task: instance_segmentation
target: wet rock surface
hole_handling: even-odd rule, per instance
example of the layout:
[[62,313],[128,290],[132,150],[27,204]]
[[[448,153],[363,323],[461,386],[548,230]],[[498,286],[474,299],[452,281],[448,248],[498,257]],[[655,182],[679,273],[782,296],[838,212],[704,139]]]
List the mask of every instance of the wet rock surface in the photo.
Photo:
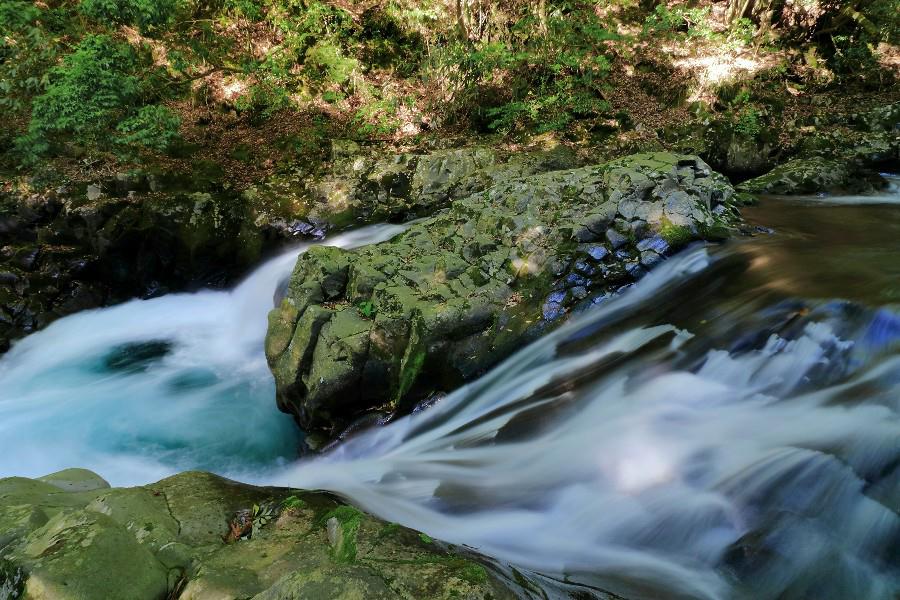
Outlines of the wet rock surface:
[[812,117],[811,123],[797,123],[795,132],[796,143],[790,154],[790,159],[776,166],[766,173],[744,182],[737,187],[741,191],[754,194],[865,194],[875,192],[885,187],[887,182],[878,172],[895,171],[900,167],[900,103],[895,103],[848,115],[824,115]]
[[[485,566],[419,533],[379,520],[323,494],[244,485],[206,473],[186,472],[140,488],[112,488],[98,475],[78,468],[35,479],[16,477],[0,479],[0,590],[11,590],[12,598],[67,600],[157,600],[163,598],[202,600],[236,599],[339,598],[409,599],[428,598],[499,599],[515,597]],[[228,538],[241,515],[249,522],[241,537]]]
[[0,224],[0,351],[7,349],[10,341],[36,330],[63,315],[136,297],[149,297],[172,291],[224,285],[258,261],[263,251],[278,242],[254,226],[247,209],[232,196],[202,192],[120,196],[100,195],[89,201],[87,192],[61,190],[48,194],[4,199]]
[[473,378],[558,322],[577,305],[601,299],[638,279],[663,258],[692,240],[723,236],[724,227],[737,218],[732,186],[697,157],[661,153],[630,156],[602,165],[542,174],[494,186],[453,203],[447,212],[417,224],[391,241],[354,251],[316,246],[298,260],[286,297],[272,313],[265,349],[277,383],[280,408],[295,415],[312,440],[331,438],[356,419],[372,413],[406,413],[420,400]]

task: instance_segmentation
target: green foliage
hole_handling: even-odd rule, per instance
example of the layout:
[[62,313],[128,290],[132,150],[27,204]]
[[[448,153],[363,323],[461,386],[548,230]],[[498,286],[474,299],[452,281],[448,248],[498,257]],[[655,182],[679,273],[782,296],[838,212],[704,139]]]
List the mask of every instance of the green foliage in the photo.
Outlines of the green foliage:
[[149,105],[143,107],[134,115],[120,122],[116,130],[121,134],[120,141],[125,144],[138,146],[161,152],[165,152],[176,142],[180,140],[179,130],[181,123],[180,117],[165,106]]
[[422,542],[426,544],[430,544],[434,542],[433,538],[432,538],[426,534],[420,532],[419,534],[419,538]]
[[710,7],[693,7],[677,6],[670,9],[664,2],[656,6],[653,12],[648,15],[644,22],[644,34],[652,33],[654,34],[684,32],[690,37],[696,37],[709,38],[713,36],[713,31],[710,26],[709,21]]
[[355,71],[359,69],[359,61],[343,55],[340,47],[331,42],[319,42],[306,52],[304,66],[314,79],[342,85],[348,82]]
[[365,318],[372,318],[375,314],[375,304],[371,301],[359,302],[358,307],[359,314]]
[[27,158],[46,151],[52,138],[65,133],[80,143],[96,143],[106,136],[111,128],[137,101],[139,90],[139,80],[133,73],[137,64],[136,55],[129,45],[116,42],[106,35],[88,35],[78,45],[73,53],[65,57],[61,65],[51,68],[48,74],[49,83],[45,92],[34,99],[28,132],[17,144]]
[[596,116],[608,111],[608,104],[603,98],[604,81],[611,65],[604,52],[605,44],[617,36],[604,28],[595,13],[589,8],[575,8],[567,13],[555,13],[548,19],[546,32],[542,32],[539,23],[530,15],[515,22],[508,40],[479,42],[474,45],[460,44],[450,47],[439,56],[438,72],[446,72],[454,87],[453,107],[459,113],[481,113],[486,129],[504,132],[529,129],[541,132],[562,129],[575,120]]
[[235,108],[240,111],[248,112],[265,119],[270,117],[279,111],[289,108],[292,104],[290,91],[284,86],[279,84],[276,79],[268,77],[262,77],[260,82],[250,87],[246,93],[238,97],[235,103]]
[[729,30],[727,36],[727,40],[731,46],[741,46],[739,45],[749,46],[753,42],[756,31],[756,27],[751,19],[743,17],[734,21]]
[[354,47],[358,49],[357,56],[361,63],[371,67],[390,69],[402,77],[409,77],[415,74],[421,66],[426,53],[425,42],[421,33],[415,30],[417,23],[424,15],[419,11],[406,8],[400,9],[395,2],[389,2],[384,9],[376,8],[368,13],[355,37]]
[[283,510],[294,511],[302,509],[306,506],[306,502],[300,498],[295,495],[291,495],[283,500],[282,499],[281,506]]
[[81,0],[79,7],[80,12],[87,17],[109,26],[123,25],[134,25],[144,30],[168,24],[181,7],[181,0]]
[[883,41],[893,45],[900,45],[900,11],[897,6],[896,0],[872,0],[863,4],[862,10],[869,23],[873,24],[874,30],[869,32],[870,36],[874,36],[879,41]]
[[830,63],[832,70],[839,75],[866,76],[875,73],[879,68],[877,57],[873,51],[874,47],[873,40],[866,32],[858,32],[854,34],[835,35],[830,38],[833,46],[833,56]]
[[352,56],[353,42],[357,27],[347,12],[318,1],[287,0],[276,2],[268,2],[263,6],[249,0],[233,0],[228,3],[229,9],[245,18],[262,22],[279,36],[280,42],[263,57],[250,59],[244,54],[242,70],[257,82],[236,103],[236,108],[266,119],[280,111],[295,105],[297,99],[309,99],[315,95],[328,93],[332,101],[343,96],[340,91],[351,84],[353,74],[361,68],[358,60]]
[[480,585],[486,583],[488,580],[488,575],[487,571],[483,566],[473,562],[470,562],[458,569],[457,573],[460,578],[473,584]]
[[256,21],[263,17],[263,9],[259,2],[252,0],[225,0],[224,5],[225,10],[234,15]]
[[398,99],[393,97],[378,99],[372,99],[362,104],[354,113],[351,122],[356,133],[363,137],[381,137],[393,134],[400,125],[397,115],[399,104]]
[[758,110],[752,106],[746,106],[736,114],[737,119],[734,125],[734,131],[749,137],[754,137],[760,134],[762,130],[761,116]]
[[42,20],[47,14],[29,2],[17,0],[1,0],[0,5],[0,110],[18,112],[28,107],[32,98],[45,90],[49,84],[48,69],[56,60],[58,53],[58,45],[49,31],[43,25]]
[[260,505],[254,504],[251,510],[252,526],[254,531],[264,527],[277,517],[279,513],[278,507],[273,502],[266,502]]

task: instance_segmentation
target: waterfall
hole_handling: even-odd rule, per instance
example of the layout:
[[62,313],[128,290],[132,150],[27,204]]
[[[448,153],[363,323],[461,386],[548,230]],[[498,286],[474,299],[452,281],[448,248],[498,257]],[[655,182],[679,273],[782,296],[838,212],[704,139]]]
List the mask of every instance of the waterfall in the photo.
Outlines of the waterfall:
[[[18,342],[0,361],[0,475],[38,476],[68,467],[87,467],[102,473],[114,485],[144,484],[186,469],[206,469],[257,482],[267,470],[295,459],[302,438],[291,418],[279,412],[274,403],[274,383],[262,351],[267,318],[277,286],[289,275],[298,255],[312,244],[304,244],[266,262],[232,290],[169,295],[148,300],[133,300],[116,306],[82,312],[60,320]],[[326,240],[323,244],[349,248],[383,241],[404,230],[404,225],[373,225]]]
[[[274,385],[263,355],[266,315],[303,246],[268,261],[232,291],[207,291],[142,300],[72,315],[18,342],[0,362],[0,475],[36,476],[72,466],[94,469],[116,485],[144,484],[184,469],[206,469],[244,481],[332,491],[377,515],[485,554],[512,580],[535,582],[534,598],[608,597],[607,592],[631,599],[896,599],[900,586],[900,317],[892,307],[900,298],[900,226],[896,217],[897,179],[883,196],[807,198],[770,204],[755,217],[778,232],[715,247],[696,246],[664,262],[626,291],[584,311],[435,405],[381,427],[354,434],[322,456],[297,460],[302,437],[289,417],[275,410]],[[385,240],[403,229],[399,226],[372,226],[324,242],[348,248]]]

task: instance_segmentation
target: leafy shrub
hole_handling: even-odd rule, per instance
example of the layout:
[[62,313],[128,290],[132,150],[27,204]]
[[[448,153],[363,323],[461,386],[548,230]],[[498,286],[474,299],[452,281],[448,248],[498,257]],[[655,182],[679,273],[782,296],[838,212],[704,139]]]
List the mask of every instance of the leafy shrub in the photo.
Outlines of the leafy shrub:
[[225,0],[224,6],[230,13],[253,20],[257,20],[261,19],[263,15],[262,8],[259,3],[254,0]]
[[248,91],[236,99],[235,106],[237,110],[249,113],[255,118],[268,118],[280,111],[291,106],[291,94],[289,89],[281,82],[281,78],[262,76],[258,83],[250,87]]
[[304,65],[315,79],[322,80],[341,85],[347,83],[352,75],[359,67],[359,62],[355,59],[344,56],[339,47],[329,42],[319,42],[306,52]]
[[425,54],[425,43],[422,35],[415,31],[410,31],[412,25],[406,21],[412,17],[413,10],[401,9],[392,3],[383,9],[376,7],[365,13],[358,36],[359,56],[363,63],[375,67],[390,68],[403,77],[410,77],[419,69]]
[[17,112],[25,109],[33,96],[37,95],[44,91],[49,83],[46,71],[57,59],[57,46],[53,38],[41,25],[42,11],[31,3],[17,0],[2,0],[0,4],[0,109]]
[[65,57],[61,65],[52,68],[48,73],[48,85],[46,91],[34,99],[28,132],[17,144],[27,157],[47,151],[49,139],[58,134],[69,134],[79,143],[91,143],[99,141],[136,101],[139,90],[138,78],[133,75],[137,62],[133,49],[126,44],[119,43],[104,35],[87,35],[78,45],[73,53]]
[[762,130],[761,115],[756,109],[751,106],[747,106],[737,113],[734,128],[735,131],[749,137],[756,137]]
[[562,129],[573,121],[602,114],[609,108],[602,95],[604,81],[610,67],[609,61],[603,53],[604,43],[617,37],[605,29],[592,10],[575,10],[568,14],[555,13],[548,21],[546,34],[538,33],[536,20],[527,16],[515,24],[509,40],[479,43],[473,48],[466,44],[457,44],[444,52],[436,71],[445,73],[453,88],[452,106],[459,113],[484,113],[487,129],[505,132],[521,129],[545,131]]
[[752,44],[756,32],[756,28],[752,20],[745,17],[741,17],[732,24],[728,32],[727,39],[732,46],[744,45],[745,46]]
[[142,29],[157,27],[167,24],[179,8],[179,0],[81,0],[79,7],[80,12],[89,18],[110,26],[123,24],[137,26]]
[[164,152],[180,139],[179,130],[181,123],[180,117],[166,107],[158,105],[149,105],[142,108],[133,116],[126,119],[117,125],[117,131],[121,134],[119,139],[121,143],[143,147],[160,152]]
[[708,38],[714,35],[709,23],[710,7],[702,7],[689,8],[678,6],[671,9],[664,3],[656,6],[653,12],[646,17],[644,24],[644,33],[663,33],[686,32],[689,37],[701,37]]
[[831,63],[832,69],[839,74],[863,74],[877,70],[879,66],[876,56],[872,51],[871,43],[868,35],[863,33],[855,35],[835,35],[830,38],[833,45],[834,54]]

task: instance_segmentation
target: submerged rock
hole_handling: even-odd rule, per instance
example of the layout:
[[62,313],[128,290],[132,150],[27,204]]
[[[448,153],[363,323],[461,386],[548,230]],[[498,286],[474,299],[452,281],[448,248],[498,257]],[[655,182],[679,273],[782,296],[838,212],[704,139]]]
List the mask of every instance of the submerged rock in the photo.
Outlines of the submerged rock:
[[[248,486],[205,473],[186,472],[143,487],[111,488],[97,475],[77,468],[35,480],[17,477],[0,479],[0,590],[10,590],[11,596],[42,600],[158,600],[166,597],[187,600],[319,598],[430,598],[499,599],[515,597],[493,573],[471,558],[448,551],[444,545],[398,525],[384,522],[336,501],[327,494]],[[233,515],[246,512],[253,521],[247,538],[224,543]]]
[[[298,259],[286,296],[270,315],[266,352],[277,383],[279,405],[315,436],[330,438],[359,416],[375,411],[408,412],[421,399],[475,377],[559,320],[580,300],[609,293],[642,276],[645,268],[689,241],[710,236],[737,216],[732,206],[733,188],[697,157],[662,153],[631,156],[597,166],[547,173],[497,185],[453,203],[447,212],[415,225],[391,241],[354,251],[316,246]],[[637,247],[642,237],[653,239]]]

